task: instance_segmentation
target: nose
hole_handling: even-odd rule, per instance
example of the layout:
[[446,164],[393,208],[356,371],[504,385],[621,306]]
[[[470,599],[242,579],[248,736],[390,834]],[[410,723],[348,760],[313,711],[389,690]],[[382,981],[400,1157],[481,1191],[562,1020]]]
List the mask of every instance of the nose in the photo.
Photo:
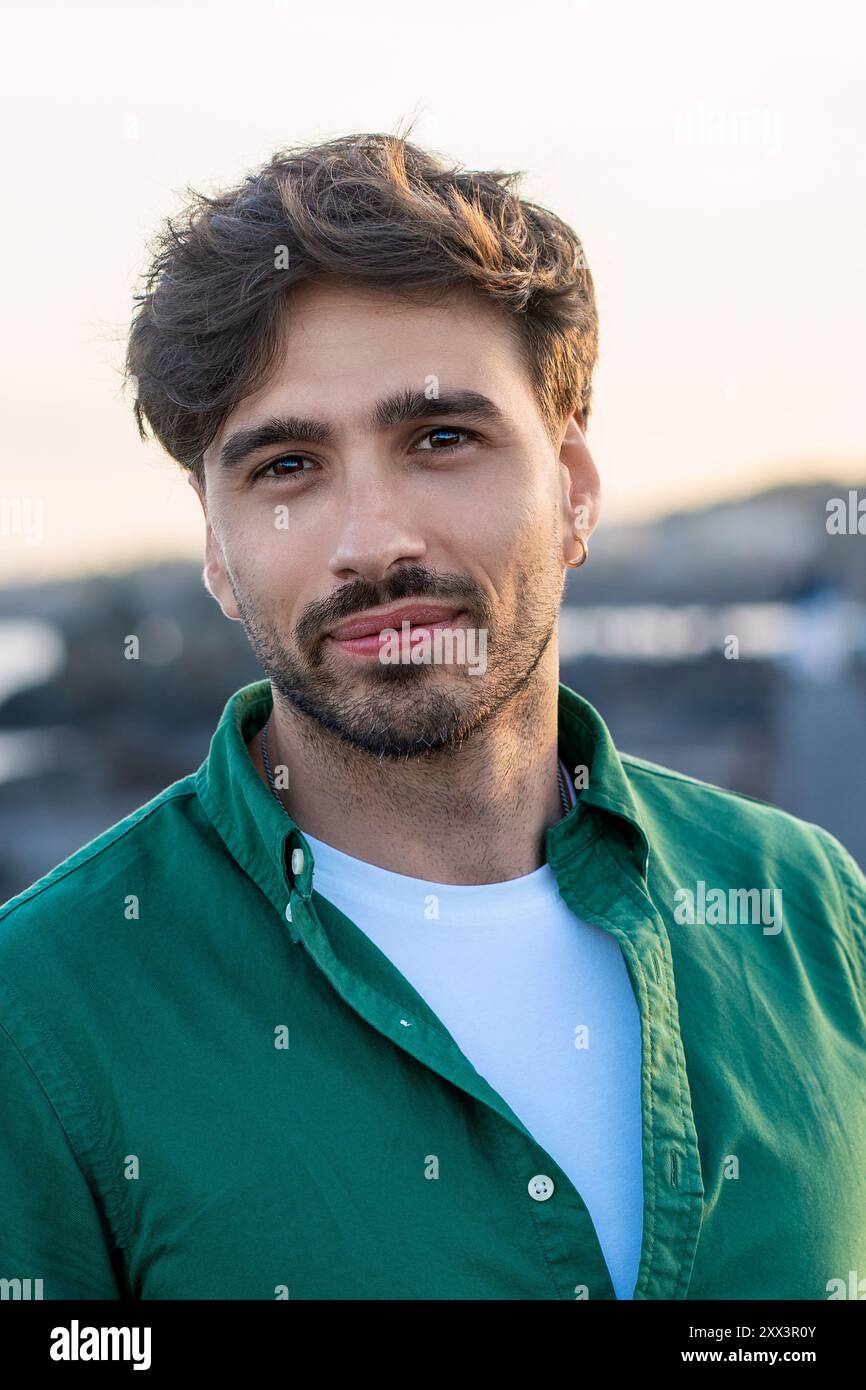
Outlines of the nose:
[[329,570],[342,581],[357,575],[373,582],[379,580],[396,564],[408,561],[418,563],[426,553],[426,543],[420,527],[406,504],[404,495],[398,495],[396,489],[379,485],[367,489],[362,497],[355,493],[347,500],[329,562]]

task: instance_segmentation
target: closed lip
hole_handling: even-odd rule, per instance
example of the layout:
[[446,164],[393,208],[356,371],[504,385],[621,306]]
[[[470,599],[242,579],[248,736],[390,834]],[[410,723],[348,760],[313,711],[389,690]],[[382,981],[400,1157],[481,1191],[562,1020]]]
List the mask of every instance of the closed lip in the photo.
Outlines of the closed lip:
[[407,620],[413,625],[432,624],[460,616],[461,610],[452,606],[416,602],[397,606],[390,609],[365,613],[338,625],[326,634],[335,640],[350,640],[377,634],[383,629],[396,626]]

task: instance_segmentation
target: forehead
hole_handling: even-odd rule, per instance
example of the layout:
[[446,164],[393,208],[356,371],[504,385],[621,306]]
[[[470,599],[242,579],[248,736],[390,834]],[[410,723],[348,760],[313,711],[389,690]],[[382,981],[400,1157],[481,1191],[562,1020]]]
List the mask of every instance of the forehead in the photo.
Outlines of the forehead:
[[428,287],[413,289],[366,286],[341,280],[335,276],[322,274],[297,286],[287,294],[283,313],[284,347],[290,351],[300,333],[324,345],[335,326],[363,335],[375,334],[379,325],[387,325],[388,332],[450,332],[454,336],[462,329],[470,329],[490,337],[491,341],[504,340],[505,347],[515,336],[510,317],[492,301],[467,286]]
[[329,276],[298,285],[286,296],[278,347],[267,378],[232,410],[206,454],[213,457],[230,431],[255,422],[272,406],[290,407],[293,413],[326,416],[344,427],[367,417],[370,404],[390,391],[408,387],[425,389],[433,379],[444,389],[474,389],[487,394],[513,413],[522,390],[530,403],[529,381],[525,371],[517,329],[505,311],[469,288],[412,291],[371,288],[348,284]]

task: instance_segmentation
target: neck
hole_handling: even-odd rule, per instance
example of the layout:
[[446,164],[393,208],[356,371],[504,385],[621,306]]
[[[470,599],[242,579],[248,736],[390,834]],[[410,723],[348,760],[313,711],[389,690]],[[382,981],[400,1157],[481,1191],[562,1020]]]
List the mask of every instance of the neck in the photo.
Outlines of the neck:
[[[276,696],[267,736],[271,767],[287,766],[289,785],[278,792],[285,806],[302,831],[355,858],[407,876],[448,884],[479,884],[501,882],[531,873],[546,863],[545,832],[564,815],[558,781],[558,652],[543,658],[525,687],[454,754],[390,762],[353,748]],[[258,773],[267,784],[258,733],[246,745]]]

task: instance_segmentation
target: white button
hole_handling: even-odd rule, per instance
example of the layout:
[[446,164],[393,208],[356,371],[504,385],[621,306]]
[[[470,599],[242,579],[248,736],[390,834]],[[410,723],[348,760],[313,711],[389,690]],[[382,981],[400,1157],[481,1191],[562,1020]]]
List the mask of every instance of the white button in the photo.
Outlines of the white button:
[[285,914],[287,921],[292,922],[292,912],[291,903],[286,905]]
[[291,860],[291,867],[292,871],[295,875],[299,875],[303,869],[305,860],[304,851],[300,848],[295,848],[292,853]]
[[531,1179],[528,1185],[528,1191],[535,1201],[545,1201],[553,1194],[554,1188],[554,1183],[550,1177],[542,1174],[538,1174]]

